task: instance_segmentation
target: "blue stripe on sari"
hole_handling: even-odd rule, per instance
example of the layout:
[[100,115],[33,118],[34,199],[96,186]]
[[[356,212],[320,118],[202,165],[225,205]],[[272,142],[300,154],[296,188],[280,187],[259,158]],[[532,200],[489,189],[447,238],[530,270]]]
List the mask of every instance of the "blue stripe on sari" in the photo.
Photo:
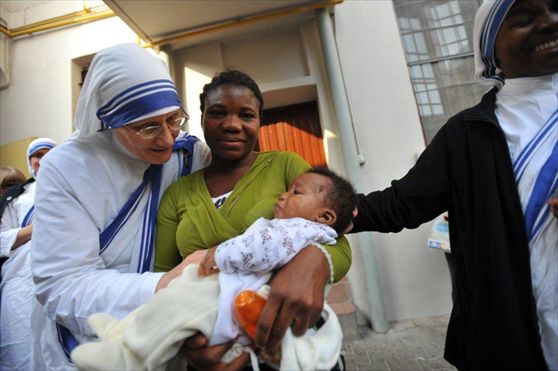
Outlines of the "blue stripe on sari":
[[152,112],[165,107],[176,106],[181,106],[177,95],[175,91],[165,90],[167,91],[157,91],[152,94],[146,95],[128,103],[109,115],[100,118],[109,128],[117,128],[128,122],[132,121],[137,118],[147,113]]
[[70,355],[73,350],[79,345],[79,343],[68,329],[60,324],[56,323],[56,328],[58,336],[59,343],[61,344],[63,351],[67,358],[71,361],[71,357]]
[[142,273],[151,270],[151,264],[154,248],[154,241],[157,212],[159,202],[159,198],[161,186],[162,170],[162,165],[151,165],[155,168],[151,184],[151,194],[148,203],[148,207],[144,215],[140,257],[138,263],[137,272]]
[[40,149],[47,148],[45,149],[50,149],[54,148],[54,145],[51,143],[40,142],[40,143],[35,144],[33,147],[29,148],[27,152],[27,156],[29,157],[34,153]]
[[34,206],[33,204],[26,214],[22,222],[21,227],[25,227],[29,225],[31,222],[34,215]]
[[497,68],[494,56],[495,47],[494,46],[497,34],[507,13],[516,0],[499,0],[490,10],[485,22],[483,25],[480,38],[482,59],[486,67],[483,75],[487,78],[493,79],[503,83],[504,79],[500,76],[496,74],[496,68]]
[[124,97],[116,103],[112,109],[97,113],[98,117],[102,118],[106,116],[110,116],[111,112],[120,110],[122,108],[119,106],[124,106],[128,103],[134,99],[130,99],[143,94],[150,92],[169,90],[176,92],[173,84],[169,82],[169,83],[161,85],[152,86],[135,92]]
[[111,224],[102,231],[100,235],[100,254],[105,250],[120,230],[126,223],[129,217],[134,211],[136,208],[140,198],[152,176],[152,171],[150,166],[145,172],[143,181],[132,194]]
[[141,90],[135,92],[126,96],[117,102],[113,109],[108,110],[103,112],[99,112],[98,115],[101,118],[111,115],[111,112],[121,110],[121,106],[125,106],[129,102],[134,100],[132,98],[151,92],[167,90],[176,91],[174,87],[171,83],[166,84],[154,86]]
[[111,99],[104,105],[100,107],[97,111],[97,116],[111,110],[114,105],[113,103],[120,98],[132,91],[149,85],[160,84],[165,84],[169,83],[172,84],[172,81],[165,79],[157,79],[159,80],[154,80],[138,84],[127,89],[123,91],[116,95]]
[[542,167],[537,177],[525,211],[525,221],[529,242],[534,237],[542,225],[543,217],[536,225],[536,222],[542,212],[548,213],[548,207],[546,206],[546,202],[556,189],[557,184],[556,179],[558,172],[558,142],[554,144],[552,152],[547,160]]
[[552,133],[551,129],[555,129],[558,125],[558,110],[556,110],[551,116],[547,122],[539,132],[523,150],[514,162],[513,167],[514,171],[516,174],[516,179],[518,183],[522,176],[526,166],[527,162],[526,162],[531,156],[531,155],[538,145],[547,135]]

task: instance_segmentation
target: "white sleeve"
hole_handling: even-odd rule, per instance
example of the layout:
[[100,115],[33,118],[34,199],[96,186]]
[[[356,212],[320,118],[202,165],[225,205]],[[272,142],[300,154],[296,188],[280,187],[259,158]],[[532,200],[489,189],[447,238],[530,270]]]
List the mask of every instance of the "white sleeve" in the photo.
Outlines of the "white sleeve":
[[267,220],[261,217],[249,227],[243,234],[222,243],[217,247],[215,255],[216,263],[220,270],[230,273],[239,272],[268,272],[278,268],[289,262],[299,251],[313,242],[328,243],[334,243],[337,235],[332,228],[300,218]]
[[192,160],[192,168],[191,172],[207,167],[211,161],[211,152],[208,146],[202,141],[195,142],[194,152],[194,156]]
[[13,206],[13,200],[6,207],[3,212],[0,224],[0,257],[9,257],[10,255],[11,249],[15,242],[19,231],[20,230],[18,220],[17,210]]
[[121,273],[114,269],[107,269],[103,260],[99,255],[99,229],[93,221],[93,217],[76,198],[73,190],[56,168],[43,160],[37,186],[31,256],[33,277],[36,287],[36,294],[39,301],[44,307],[48,317],[62,324],[75,334],[94,335],[86,321],[91,314],[98,312],[104,312],[120,318],[141,305],[154,295],[155,287],[162,273]]

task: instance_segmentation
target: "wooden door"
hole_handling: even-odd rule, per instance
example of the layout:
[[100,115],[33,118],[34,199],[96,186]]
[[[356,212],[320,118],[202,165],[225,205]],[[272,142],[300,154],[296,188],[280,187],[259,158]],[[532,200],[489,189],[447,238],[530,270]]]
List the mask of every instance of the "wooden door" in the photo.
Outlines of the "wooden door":
[[325,152],[323,145],[323,137],[316,102],[309,102],[265,110],[261,124],[258,143],[260,151],[281,150],[285,150],[295,152],[302,156],[311,166],[326,166]]

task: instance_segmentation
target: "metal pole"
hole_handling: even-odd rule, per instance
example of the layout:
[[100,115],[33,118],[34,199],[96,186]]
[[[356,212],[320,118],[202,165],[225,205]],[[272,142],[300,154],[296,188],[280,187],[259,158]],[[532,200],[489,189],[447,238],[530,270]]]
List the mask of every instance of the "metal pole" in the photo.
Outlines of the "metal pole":
[[[359,158],[355,150],[356,144],[345,86],[344,84],[331,20],[327,9],[320,9],[318,21],[319,31],[327,73],[331,87],[334,106],[340,132],[341,145],[343,150],[345,166],[349,179],[357,190],[362,190],[362,180],[359,167]],[[388,324],[386,319],[381,288],[379,282],[379,274],[373,249],[371,235],[367,233],[359,233],[358,238],[358,244],[364,270],[367,293],[367,300],[369,307],[372,327],[376,332],[385,333],[388,329]]]

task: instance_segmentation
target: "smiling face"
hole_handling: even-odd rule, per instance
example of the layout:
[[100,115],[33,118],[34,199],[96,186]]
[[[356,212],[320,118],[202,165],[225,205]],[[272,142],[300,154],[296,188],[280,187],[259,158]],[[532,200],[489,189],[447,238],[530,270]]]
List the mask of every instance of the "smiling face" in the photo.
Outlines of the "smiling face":
[[[134,155],[139,159],[150,164],[162,164],[166,162],[170,159],[174,142],[180,130],[171,130],[167,124],[170,120],[180,114],[180,109],[166,114],[138,121],[138,122],[120,127],[114,130],[119,141]],[[160,125],[162,129],[159,135],[151,139],[143,139],[137,132],[140,130],[152,125]]]
[[275,217],[281,219],[299,217],[329,225],[332,225],[336,219],[336,213],[327,206],[326,199],[328,188],[331,187],[331,180],[323,175],[312,173],[304,173],[294,179],[288,191],[281,194],[275,206]]
[[495,51],[497,62],[506,78],[542,76],[558,72],[558,0],[518,0],[509,11],[504,20],[496,38]]
[[260,124],[259,103],[250,89],[244,87],[229,85],[222,85],[209,92],[205,99],[205,106],[202,118],[202,122],[205,140],[212,151],[212,162],[235,162],[245,160],[253,150],[257,141]]

